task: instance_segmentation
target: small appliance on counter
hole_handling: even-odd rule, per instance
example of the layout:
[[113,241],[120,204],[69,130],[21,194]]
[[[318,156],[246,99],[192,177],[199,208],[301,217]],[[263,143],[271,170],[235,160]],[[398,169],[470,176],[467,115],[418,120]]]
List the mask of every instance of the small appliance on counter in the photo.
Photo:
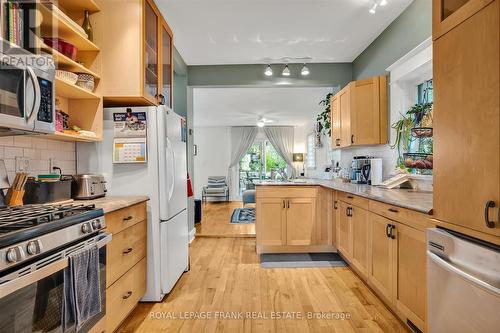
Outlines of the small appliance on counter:
[[379,185],[382,183],[382,159],[368,156],[355,156],[352,161],[351,168],[351,182],[356,184],[360,184]]
[[25,190],[23,200],[24,204],[43,204],[63,201],[71,199],[71,179],[65,178],[58,179],[54,181],[44,181],[39,178],[39,180],[32,179],[28,179],[24,188]]
[[72,190],[71,191],[72,193],[71,198],[78,200],[89,200],[99,198],[105,196],[107,191],[105,178],[101,175],[89,174],[81,174],[73,176]]

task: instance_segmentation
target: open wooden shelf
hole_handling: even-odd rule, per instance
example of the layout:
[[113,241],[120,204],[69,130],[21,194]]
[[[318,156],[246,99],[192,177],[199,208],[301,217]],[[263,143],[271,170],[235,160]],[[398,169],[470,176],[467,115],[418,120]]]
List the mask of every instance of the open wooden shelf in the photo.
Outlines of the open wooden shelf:
[[78,86],[67,82],[58,78],[55,79],[56,85],[56,95],[70,99],[100,99],[101,96],[87,90]]
[[42,4],[38,7],[42,15],[41,30],[43,37],[56,37],[62,39],[72,44],[80,51],[99,51],[99,47],[91,41],[79,31],[69,24],[66,21],[57,11],[53,11],[51,8]]
[[81,135],[72,134],[57,132],[53,133],[55,134],[49,134],[48,136],[49,138],[61,141],[69,141],[76,142],[74,141],[83,142],[97,142],[102,140],[98,137],[92,137]]
[[42,48],[45,51],[53,55],[54,61],[60,66],[56,67],[59,69],[68,71],[76,73],[84,73],[92,75],[96,80],[100,80],[100,76],[96,73],[83,65],[75,61],[56,50],[51,48],[45,44]]
[[58,0],[58,6],[63,8],[69,11],[82,11],[89,10],[90,13],[94,13],[100,11],[100,9],[96,2],[93,0]]

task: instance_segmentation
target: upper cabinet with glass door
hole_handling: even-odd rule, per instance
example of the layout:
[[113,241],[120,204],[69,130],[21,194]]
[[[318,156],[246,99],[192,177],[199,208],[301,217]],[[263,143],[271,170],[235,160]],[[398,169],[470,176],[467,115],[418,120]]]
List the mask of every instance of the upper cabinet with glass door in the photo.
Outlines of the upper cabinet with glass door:
[[433,39],[436,39],[449,31],[473,15],[493,1],[494,0],[433,0]]
[[172,62],[173,34],[153,0],[118,0],[114,1],[103,1],[102,15],[106,26],[103,30],[104,42],[101,51],[103,55],[103,75],[105,79],[103,85],[103,94],[105,106],[144,106],[165,104],[171,107],[172,95],[172,81],[173,69]]

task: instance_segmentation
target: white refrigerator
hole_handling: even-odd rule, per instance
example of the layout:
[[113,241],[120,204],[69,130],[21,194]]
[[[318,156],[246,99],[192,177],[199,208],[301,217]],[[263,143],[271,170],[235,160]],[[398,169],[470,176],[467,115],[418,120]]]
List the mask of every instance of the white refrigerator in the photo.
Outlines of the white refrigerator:
[[126,112],[126,108],[104,108],[104,130],[102,143],[77,143],[77,173],[102,173],[108,182],[108,196],[149,195],[148,212],[147,290],[142,301],[159,302],[170,292],[179,278],[188,268],[188,244],[187,185],[186,147],[185,120],[166,107],[131,107],[133,112],[147,112],[147,163],[121,164],[113,163],[113,145],[114,133],[113,112]]

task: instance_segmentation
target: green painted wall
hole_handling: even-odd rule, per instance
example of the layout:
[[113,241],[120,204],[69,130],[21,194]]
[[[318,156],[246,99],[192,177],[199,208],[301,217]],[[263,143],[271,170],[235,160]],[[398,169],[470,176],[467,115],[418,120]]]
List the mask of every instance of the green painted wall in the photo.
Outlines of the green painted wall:
[[275,74],[271,77],[266,77],[264,74],[267,65],[229,65],[195,66],[188,66],[188,85],[193,87],[200,86],[267,86],[271,87],[282,86],[306,86],[343,86],[352,80],[352,64],[348,63],[332,63],[328,64],[308,64],[311,73],[305,77],[300,76],[301,64],[290,64],[289,66],[291,73],[290,77],[284,77],[280,74],[283,69],[283,65],[271,65]]
[[364,50],[353,62],[353,79],[357,80],[373,76],[385,74],[385,69],[432,35],[432,0],[414,0],[402,14],[395,20],[377,37],[375,41]]

